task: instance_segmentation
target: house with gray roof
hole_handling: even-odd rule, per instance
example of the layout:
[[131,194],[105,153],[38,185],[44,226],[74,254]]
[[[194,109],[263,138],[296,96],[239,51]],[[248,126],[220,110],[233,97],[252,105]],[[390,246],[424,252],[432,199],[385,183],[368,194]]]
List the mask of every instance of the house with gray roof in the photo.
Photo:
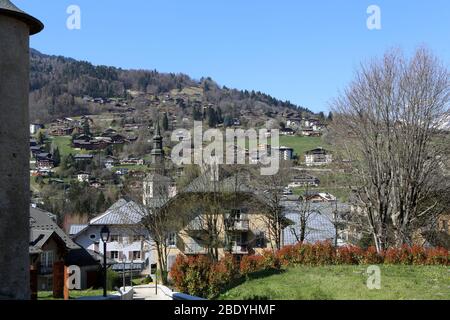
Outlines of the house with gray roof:
[[[137,273],[143,272],[150,263],[154,263],[151,256],[149,248],[148,234],[144,227],[140,223],[146,214],[145,208],[133,201],[129,201],[125,199],[120,199],[102,214],[90,220],[87,225],[72,225],[70,228],[71,235],[74,241],[87,250],[101,256],[106,255],[113,270],[122,270],[124,264],[128,266],[132,265],[133,270]],[[104,225],[110,229],[110,237],[107,243],[107,251],[103,253],[103,242],[99,233]]]

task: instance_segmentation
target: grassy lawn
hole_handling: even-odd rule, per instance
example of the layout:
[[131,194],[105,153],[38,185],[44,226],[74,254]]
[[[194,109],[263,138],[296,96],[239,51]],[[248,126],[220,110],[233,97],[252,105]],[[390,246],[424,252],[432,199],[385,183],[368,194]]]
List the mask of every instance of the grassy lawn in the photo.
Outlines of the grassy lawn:
[[330,146],[323,142],[321,137],[313,137],[291,136],[280,136],[280,146],[286,146],[294,149],[294,151],[299,157],[300,161],[305,161],[304,156],[305,152],[313,149],[318,147],[322,147],[330,149]]
[[314,267],[302,266],[290,268],[281,273],[269,275],[265,274],[254,275],[243,283],[231,289],[218,298],[222,300],[236,300],[240,299],[249,300],[265,299],[276,300],[316,300],[320,299],[331,300],[343,300],[347,299],[356,300],[401,300],[450,299],[450,268],[443,266],[421,266],[381,265],[381,289],[369,290],[366,285],[368,277],[366,273],[367,266],[334,266]]
[[[103,289],[89,289],[85,290],[71,290],[70,293],[70,299],[75,299],[83,297],[100,296],[104,295],[103,294]],[[53,297],[53,292],[51,291],[39,291],[38,294],[38,300],[55,300]],[[108,292],[108,294],[114,293],[112,292]]]
[[82,153],[81,151],[77,151],[71,147],[71,137],[69,136],[59,136],[57,137],[53,137],[52,136],[51,141],[56,144],[59,150],[62,157],[66,156],[69,154],[73,154],[73,155],[77,154]]

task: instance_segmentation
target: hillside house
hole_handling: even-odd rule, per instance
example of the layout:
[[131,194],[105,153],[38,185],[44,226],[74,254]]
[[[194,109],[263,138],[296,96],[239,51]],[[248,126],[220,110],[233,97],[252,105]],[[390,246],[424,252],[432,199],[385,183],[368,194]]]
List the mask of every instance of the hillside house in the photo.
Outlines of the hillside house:
[[318,187],[320,183],[319,179],[311,175],[304,173],[306,174],[303,174],[295,175],[288,186],[289,188],[310,187]]
[[291,128],[283,128],[281,129],[280,130],[280,134],[286,136],[291,136],[295,135],[295,130],[294,130]]
[[321,147],[311,150],[307,151],[305,154],[305,162],[307,166],[317,166],[330,164],[332,161],[332,156],[331,152],[328,151]]

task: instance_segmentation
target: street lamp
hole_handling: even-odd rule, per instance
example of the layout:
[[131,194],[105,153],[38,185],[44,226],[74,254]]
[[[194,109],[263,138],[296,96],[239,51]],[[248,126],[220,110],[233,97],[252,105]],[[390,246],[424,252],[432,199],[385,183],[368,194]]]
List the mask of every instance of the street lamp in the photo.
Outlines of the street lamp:
[[108,227],[106,225],[104,226],[103,226],[100,232],[100,235],[103,242],[103,278],[104,282],[103,287],[103,296],[106,297],[107,295],[107,260],[106,255],[107,253],[106,248],[107,250],[107,243],[109,239],[110,235],[110,231]]

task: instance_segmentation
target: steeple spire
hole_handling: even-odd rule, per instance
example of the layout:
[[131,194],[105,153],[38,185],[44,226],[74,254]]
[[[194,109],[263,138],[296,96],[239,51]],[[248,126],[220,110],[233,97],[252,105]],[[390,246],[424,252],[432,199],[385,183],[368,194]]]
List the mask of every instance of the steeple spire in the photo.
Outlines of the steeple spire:
[[155,127],[153,141],[153,147],[151,152],[152,166],[156,173],[163,175],[165,170],[164,167],[164,159],[163,140],[160,129],[159,122],[159,118],[156,122]]

